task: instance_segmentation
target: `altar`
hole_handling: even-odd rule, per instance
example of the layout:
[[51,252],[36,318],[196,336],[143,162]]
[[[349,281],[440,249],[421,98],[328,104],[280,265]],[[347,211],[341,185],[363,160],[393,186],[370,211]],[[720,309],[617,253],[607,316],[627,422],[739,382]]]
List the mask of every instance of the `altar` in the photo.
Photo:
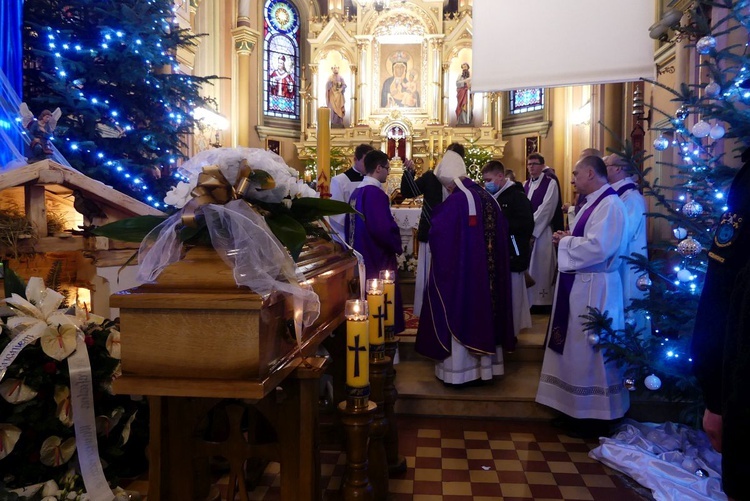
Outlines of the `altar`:
[[416,238],[417,230],[422,209],[421,207],[392,207],[391,212],[400,230],[402,244],[402,248],[406,254],[414,254],[415,250],[415,245],[417,245]]

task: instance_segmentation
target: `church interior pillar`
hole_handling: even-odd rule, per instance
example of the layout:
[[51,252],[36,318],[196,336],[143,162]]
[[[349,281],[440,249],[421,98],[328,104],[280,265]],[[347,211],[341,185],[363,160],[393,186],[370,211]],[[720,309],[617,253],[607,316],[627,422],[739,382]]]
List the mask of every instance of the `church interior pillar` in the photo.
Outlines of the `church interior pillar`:
[[[441,117],[442,115],[442,123],[447,125],[449,122],[448,117],[449,101],[449,97],[447,91],[447,82],[450,82],[448,71],[449,73],[450,65],[447,63],[442,63],[442,81],[441,85],[442,91],[442,99],[443,103]],[[442,154],[442,151],[438,153]]]
[[[310,68],[312,84],[311,98],[310,98],[312,109],[315,110],[317,109],[318,84],[317,72],[318,73],[318,64],[310,64]],[[311,127],[316,129],[317,125],[317,113],[311,113],[310,116]]]
[[251,110],[257,108],[258,102],[251,102],[251,97],[258,94],[249,91],[258,85],[252,85],[251,78],[252,67],[251,62],[251,56],[260,36],[259,32],[249,27],[248,17],[242,17],[238,19],[238,27],[232,30],[232,34],[236,55],[236,71],[237,83],[233,91],[234,95],[233,102],[237,103],[236,142],[238,146],[250,147],[251,141]]
[[483,118],[482,125],[484,127],[491,125],[491,116],[490,95],[488,92],[481,93],[482,101]]
[[443,40],[434,39],[432,40],[433,52],[433,78],[432,84],[434,88],[431,117],[431,123],[439,123],[440,119],[441,89],[442,89],[441,80],[442,75],[441,66],[442,56]]
[[369,43],[365,40],[358,40],[357,44],[359,63],[358,65],[359,71],[356,90],[358,111],[357,114],[358,120],[355,125],[365,125],[364,117],[368,116],[367,108],[366,108],[368,100],[365,98],[367,90],[367,81],[368,75],[366,70],[367,68],[367,51]]
[[358,67],[352,64],[350,67],[352,78],[352,84],[354,87],[354,92],[349,93],[351,103],[349,107],[351,116],[350,117],[350,122],[351,126],[357,125],[359,117],[357,106],[358,100],[358,93],[357,91],[360,86],[359,83]]

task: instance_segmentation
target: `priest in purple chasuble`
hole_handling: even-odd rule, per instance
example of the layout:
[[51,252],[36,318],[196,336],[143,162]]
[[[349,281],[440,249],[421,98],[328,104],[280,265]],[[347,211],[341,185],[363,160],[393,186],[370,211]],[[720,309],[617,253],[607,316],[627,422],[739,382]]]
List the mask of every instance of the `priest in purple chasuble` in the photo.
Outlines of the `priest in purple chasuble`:
[[447,384],[462,384],[477,380],[489,380],[504,373],[502,349],[513,350],[516,342],[513,327],[510,287],[508,236],[508,224],[498,204],[486,190],[466,177],[466,167],[460,156],[452,151],[447,152],[434,174],[451,193],[442,203],[434,208],[429,236],[432,258],[415,345],[416,352],[436,360],[436,376]]
[[578,191],[586,196],[586,200],[571,225],[572,233],[559,231],[554,234],[553,242],[558,245],[558,262],[559,270],[552,313],[536,401],[553,408],[575,419],[591,419],[607,421],[622,417],[629,408],[629,391],[624,387],[623,372],[614,362],[606,362],[604,353],[589,342],[590,332],[584,330],[582,315],[588,314],[588,307],[594,307],[610,315],[613,329],[624,328],[623,291],[620,275],[621,257],[627,245],[624,236],[627,228],[626,209],[617,194],[607,182],[606,166],[601,158],[591,156],[580,159],[573,170],[573,181]]
[[[396,256],[402,253],[400,231],[391,213],[389,196],[385,193],[382,183],[387,179],[390,166],[387,155],[380,150],[373,150],[366,154],[364,159],[365,175],[357,188],[353,191],[349,202],[352,207],[362,214],[364,218],[352,213],[346,218],[345,231],[349,244],[363,256],[367,279],[378,278],[380,270],[397,270]],[[396,273],[394,334],[398,334],[405,329],[403,308],[397,274]]]

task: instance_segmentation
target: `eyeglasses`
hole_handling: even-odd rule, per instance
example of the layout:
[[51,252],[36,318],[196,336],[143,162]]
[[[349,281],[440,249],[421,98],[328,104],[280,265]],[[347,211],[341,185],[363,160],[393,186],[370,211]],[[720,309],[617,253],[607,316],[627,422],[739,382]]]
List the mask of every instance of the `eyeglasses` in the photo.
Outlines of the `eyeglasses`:
[[543,165],[542,163],[538,163],[534,162],[532,163],[527,163],[527,166],[536,166]]
[[381,165],[379,166],[385,170],[390,170],[390,165]]

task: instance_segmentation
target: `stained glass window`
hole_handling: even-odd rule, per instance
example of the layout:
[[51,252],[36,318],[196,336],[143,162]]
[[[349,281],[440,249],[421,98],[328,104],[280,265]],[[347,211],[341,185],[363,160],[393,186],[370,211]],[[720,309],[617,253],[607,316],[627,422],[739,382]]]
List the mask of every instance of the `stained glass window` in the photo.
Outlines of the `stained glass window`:
[[300,30],[299,14],[296,7],[288,0],[267,0],[264,9],[264,75],[263,86],[265,115],[284,118],[299,119],[299,112],[300,100],[298,92],[298,77],[300,73]]
[[544,88],[530,88],[510,91],[510,103],[509,108],[510,114],[519,114],[534,111],[542,110],[544,107]]

